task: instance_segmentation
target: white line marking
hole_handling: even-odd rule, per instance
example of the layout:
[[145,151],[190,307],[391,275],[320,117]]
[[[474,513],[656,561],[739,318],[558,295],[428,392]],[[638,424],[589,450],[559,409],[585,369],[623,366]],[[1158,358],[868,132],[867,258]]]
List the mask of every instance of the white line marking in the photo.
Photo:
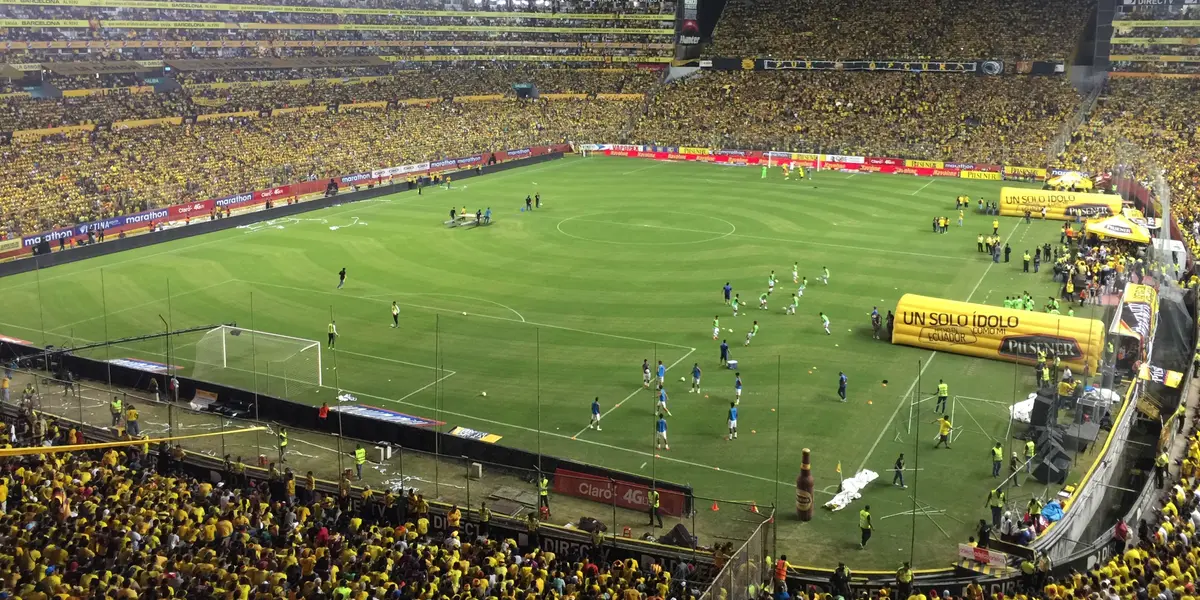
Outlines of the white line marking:
[[395,359],[381,357],[345,350],[336,350],[334,351],[340,354],[345,354],[374,359],[397,364],[401,364],[429,370],[438,370],[438,367],[432,366]]
[[931,179],[927,183],[917,190],[909,194],[914,196],[925,189],[935,181],[935,179]]
[[518,317],[522,323],[527,321],[521,313],[511,307],[501,303],[481,298],[470,296],[452,294],[430,293],[408,292],[406,293],[386,293],[367,296],[364,298],[379,299],[385,299],[390,297],[403,296],[425,296],[444,297],[466,299],[494,305],[506,309]]
[[629,171],[623,172],[622,175],[630,175],[644,171],[653,168],[663,163],[655,163],[645,166]]
[[[907,255],[950,260],[973,260],[969,257],[928,254],[903,251],[818,242],[800,239],[777,238],[730,232],[723,235],[719,232],[708,231],[657,225],[645,225],[578,218],[571,218],[576,221],[620,225],[632,227],[644,227],[660,229],[700,233],[704,233],[726,237],[730,236],[754,239],[839,248],[854,250],[892,254]],[[589,239],[586,241],[599,241]],[[561,231],[565,235],[572,236]]]
[[[477,317],[516,323],[523,323],[533,326],[587,334],[676,348],[692,348],[684,345],[601,332],[579,329],[565,326],[527,321],[492,315],[469,313],[469,315]],[[365,296],[358,296],[328,291],[263,282],[253,282],[242,280],[236,280],[243,284],[271,287],[296,291],[337,296],[371,302],[386,302]],[[428,310],[436,312],[458,313],[462,312],[457,310],[406,303],[399,303],[400,305]],[[21,327],[26,330],[35,331],[27,328]]]
[[[172,295],[170,299],[176,299],[190,294],[197,293],[235,281],[234,279],[227,279],[227,280]],[[122,313],[142,308],[157,303],[166,303],[169,299],[163,298],[153,300],[111,312],[107,313],[107,317]],[[47,334],[61,329],[68,329],[77,325],[99,319],[104,319],[106,315],[102,315],[88,318],[56,327],[47,330]]]
[[855,177],[860,173],[853,173],[846,177],[845,179],[850,179]]
[[[600,415],[600,421],[603,422],[603,419],[622,405],[627,401],[640,393],[644,388],[640,387]],[[688,352],[667,367],[667,371],[669,371],[692,354],[696,349],[691,347]],[[571,438],[574,439],[587,431],[590,427],[584,427]]]
[[[938,352],[933,350],[920,369],[917,377],[912,382],[882,429],[876,439],[872,444],[857,470],[862,471],[880,442],[891,427],[896,417],[907,401],[918,381],[925,372]],[[964,302],[970,302],[972,298],[994,265],[999,264],[989,259],[989,263],[978,281]],[[1006,244],[1016,232],[1015,226],[1005,240]]]
[[[644,224],[628,223],[601,220],[587,219],[586,217],[604,213],[592,213],[563,219],[556,224],[556,229],[559,233],[571,238],[596,243],[608,243],[622,245],[661,246],[684,245],[716,241],[736,234],[737,228],[734,224],[722,219],[705,215],[700,215],[710,219],[722,222],[730,226],[730,230],[726,232],[718,232]],[[610,224],[631,227],[639,227],[710,234],[714,237],[697,240],[678,242],[634,242],[618,240],[601,240],[579,236],[562,230],[561,225],[572,221]],[[669,213],[673,211],[663,211]]]

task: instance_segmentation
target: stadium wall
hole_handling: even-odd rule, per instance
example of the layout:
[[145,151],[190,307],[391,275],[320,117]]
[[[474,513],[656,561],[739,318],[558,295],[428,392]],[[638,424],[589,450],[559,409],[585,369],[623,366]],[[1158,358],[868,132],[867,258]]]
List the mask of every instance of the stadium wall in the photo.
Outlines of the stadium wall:
[[[0,242],[0,262],[0,277],[235,227],[261,221],[289,216],[331,206],[414,189],[406,186],[408,178],[446,175],[461,179],[560,158],[570,146],[556,145],[480,153],[465,157],[445,159],[280,186],[201,201],[190,202],[77,225]],[[44,240],[54,247],[63,242],[68,250],[33,256],[34,248]],[[76,245],[87,238],[88,232],[101,231],[114,240],[96,244]],[[321,196],[330,181],[336,182],[339,190],[349,189],[354,191],[327,198]],[[211,219],[213,211],[228,210],[231,218]],[[264,208],[268,202],[274,203],[270,211]],[[304,200],[314,195],[319,196],[314,200]]]

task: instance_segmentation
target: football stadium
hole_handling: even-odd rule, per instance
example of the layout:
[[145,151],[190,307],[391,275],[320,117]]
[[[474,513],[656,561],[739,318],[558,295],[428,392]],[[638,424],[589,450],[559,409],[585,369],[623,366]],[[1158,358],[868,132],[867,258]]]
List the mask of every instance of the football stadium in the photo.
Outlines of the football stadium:
[[1200,18],[1190,0],[990,4],[970,0],[924,5],[886,1],[815,5],[777,0],[571,0],[182,2],[149,0],[0,0],[0,289],[6,302],[0,318],[0,599],[146,598],[781,600],[1052,598],[1195,598],[1200,569],[1200,443],[1197,330],[1200,236]]

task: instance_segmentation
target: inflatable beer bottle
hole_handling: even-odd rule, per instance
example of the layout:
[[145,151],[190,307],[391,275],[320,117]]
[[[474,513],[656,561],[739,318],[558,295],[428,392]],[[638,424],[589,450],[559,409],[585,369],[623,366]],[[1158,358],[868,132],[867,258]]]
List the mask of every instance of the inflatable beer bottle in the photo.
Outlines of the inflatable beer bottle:
[[814,502],[814,481],[811,473],[810,462],[810,451],[807,447],[803,449],[801,471],[796,481],[796,510],[800,521],[809,521],[813,518]]

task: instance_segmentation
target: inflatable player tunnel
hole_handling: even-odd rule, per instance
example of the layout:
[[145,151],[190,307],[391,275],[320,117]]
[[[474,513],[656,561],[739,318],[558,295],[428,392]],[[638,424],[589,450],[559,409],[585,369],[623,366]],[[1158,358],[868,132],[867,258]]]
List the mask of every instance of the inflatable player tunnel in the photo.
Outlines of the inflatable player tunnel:
[[1088,219],[1112,216],[1121,213],[1122,201],[1120,195],[1032,189],[1028,188],[1003,187],[1001,191],[1000,206],[1000,215],[1005,216],[1023,217],[1027,209],[1034,218],[1040,218],[1042,207],[1047,209],[1046,218],[1051,219],[1074,221],[1077,217]]
[[1035,365],[1040,350],[1048,357],[1058,356],[1072,369],[1094,373],[1103,353],[1105,330],[1103,323],[1099,320],[1004,308],[995,306],[953,301],[907,293],[899,301],[895,315],[892,343],[966,355]]

